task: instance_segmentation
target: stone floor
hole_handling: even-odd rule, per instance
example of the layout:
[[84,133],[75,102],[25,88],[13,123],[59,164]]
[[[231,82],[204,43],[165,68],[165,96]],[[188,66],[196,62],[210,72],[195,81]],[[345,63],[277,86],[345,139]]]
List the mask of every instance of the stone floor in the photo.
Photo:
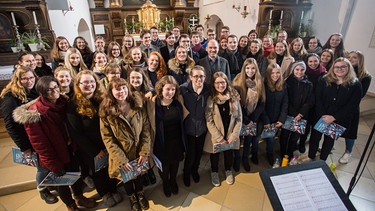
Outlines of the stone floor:
[[[159,178],[156,184],[146,187],[145,191],[150,203],[150,210],[215,210],[219,211],[244,210],[273,210],[271,205],[259,176],[258,172],[270,167],[265,158],[265,143],[260,143],[259,147],[260,159],[259,165],[251,165],[251,173],[246,173],[241,166],[241,171],[235,174],[235,183],[229,186],[224,179],[224,171],[220,172],[221,187],[213,187],[210,180],[210,166],[208,154],[204,154],[199,171],[201,176],[201,181],[197,183],[192,182],[192,185],[188,188],[183,185],[181,174],[181,165],[178,179],[178,183],[180,190],[178,195],[173,195],[169,198],[165,197],[162,190],[162,186]],[[52,210],[61,211],[67,209],[61,201],[52,205],[47,205],[40,199],[38,191],[35,188],[35,168],[14,164],[12,161],[11,148],[14,144],[5,131],[2,119],[0,129],[0,211],[5,210],[15,210],[19,211],[36,209],[37,210]],[[335,174],[345,193],[356,169],[370,133],[375,121],[375,98],[366,96],[361,103],[361,115],[358,136],[350,163],[345,165],[339,164],[338,160],[344,151],[345,147],[344,140],[340,138],[335,144],[335,148],[327,160],[327,164],[335,163],[337,166]],[[375,210],[375,155],[371,154],[365,169],[357,185],[351,194],[350,199],[354,205],[358,210]],[[101,204],[95,210],[108,210],[112,211],[121,210],[130,210],[128,201],[126,198],[124,201],[112,208],[107,208]],[[89,197],[99,198],[95,190],[86,190],[85,195]],[[371,146],[375,142],[373,138]]]

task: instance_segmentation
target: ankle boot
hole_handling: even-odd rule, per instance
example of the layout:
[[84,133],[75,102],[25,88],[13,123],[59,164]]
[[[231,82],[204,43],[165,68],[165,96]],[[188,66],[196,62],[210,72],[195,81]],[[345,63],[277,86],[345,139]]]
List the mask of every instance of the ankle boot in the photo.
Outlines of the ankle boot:
[[243,166],[245,170],[245,171],[249,172],[250,171],[250,167],[249,162],[247,157],[245,157],[241,160],[243,161]]
[[131,209],[133,211],[140,211],[142,210],[141,205],[140,205],[137,197],[135,193],[129,196],[129,197]]
[[143,210],[148,210],[149,208],[149,203],[145,196],[144,191],[141,191],[137,193],[138,200],[140,205]]
[[48,204],[53,204],[57,202],[58,200],[58,199],[55,195],[51,194],[49,190],[46,188],[42,190],[38,193],[40,193],[41,199],[42,199]]
[[253,153],[251,159],[253,163],[257,165],[259,163],[257,153]]

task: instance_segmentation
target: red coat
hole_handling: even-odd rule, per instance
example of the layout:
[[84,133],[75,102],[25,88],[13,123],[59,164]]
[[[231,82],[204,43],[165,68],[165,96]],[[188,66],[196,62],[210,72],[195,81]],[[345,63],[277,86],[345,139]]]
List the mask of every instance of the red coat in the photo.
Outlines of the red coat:
[[23,123],[32,145],[34,149],[39,155],[39,164],[53,172],[57,172],[63,170],[65,164],[70,162],[70,151],[73,147],[68,148],[68,145],[74,146],[68,134],[67,129],[65,124],[66,120],[66,107],[67,101],[64,97],[60,97],[55,104],[54,104],[42,97],[40,97],[35,101],[31,102],[30,104],[26,104],[16,109],[14,113],[14,117],[18,122]]

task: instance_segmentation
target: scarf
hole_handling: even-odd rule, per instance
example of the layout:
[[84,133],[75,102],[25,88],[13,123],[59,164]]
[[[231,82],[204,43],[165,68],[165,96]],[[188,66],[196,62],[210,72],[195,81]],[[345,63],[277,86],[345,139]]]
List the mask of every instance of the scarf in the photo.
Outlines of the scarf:
[[246,98],[245,102],[247,115],[250,115],[255,109],[257,105],[258,99],[258,94],[256,90],[256,83],[252,80],[249,78],[246,79],[246,83],[247,89]]

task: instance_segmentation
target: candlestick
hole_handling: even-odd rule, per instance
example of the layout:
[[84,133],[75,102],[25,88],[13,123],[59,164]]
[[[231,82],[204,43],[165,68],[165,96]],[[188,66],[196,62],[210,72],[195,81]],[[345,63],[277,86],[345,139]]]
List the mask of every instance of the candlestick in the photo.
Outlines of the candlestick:
[[248,6],[244,6],[244,11],[246,11],[247,7]]
[[280,20],[284,19],[283,18],[283,10],[281,10]]
[[34,22],[36,26],[37,25],[38,25],[37,19],[35,11],[33,11]]
[[309,20],[310,19],[313,19],[313,11],[311,11],[310,16]]
[[303,20],[304,12],[305,11],[302,11],[301,16],[301,22]]
[[272,19],[272,16],[273,10],[270,11],[270,15],[269,19]]
[[16,26],[17,24],[16,25],[16,20],[13,12],[11,12],[11,16],[13,21],[13,25]]

